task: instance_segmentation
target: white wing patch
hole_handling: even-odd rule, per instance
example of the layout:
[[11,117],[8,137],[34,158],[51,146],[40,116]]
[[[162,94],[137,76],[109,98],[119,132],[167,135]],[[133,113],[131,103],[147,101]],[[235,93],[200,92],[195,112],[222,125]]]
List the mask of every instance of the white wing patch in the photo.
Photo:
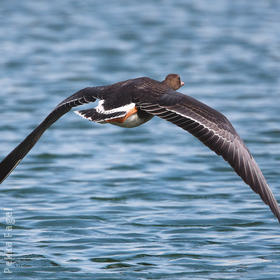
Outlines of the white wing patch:
[[91,120],[92,122],[92,118],[88,117],[87,117],[79,111],[77,110],[75,111],[74,112],[74,113],[85,119]]
[[[107,114],[107,115],[103,113],[104,114],[98,113],[101,115],[91,115],[87,116],[87,113],[86,113],[82,111],[74,111],[74,113],[85,119],[95,122],[103,124],[104,123],[108,123],[105,121],[112,120],[117,118],[124,117],[126,114],[126,112],[120,112],[120,114],[114,115],[114,112],[112,116],[112,114]],[[93,110],[95,110],[94,108]]]
[[135,107],[135,103],[126,104],[126,105],[111,109],[112,110],[105,110],[103,104],[104,104],[104,100],[100,100],[98,104],[95,108],[98,113],[106,114],[110,114],[118,112],[127,112],[134,108]]
[[[85,119],[99,123],[106,123],[106,121],[111,120],[117,119],[125,116],[131,110],[135,108],[135,103],[126,104],[126,105],[107,110],[104,109],[104,100],[100,100],[98,104],[95,108],[87,110],[84,110],[74,111],[75,113]],[[127,127],[133,127],[133,123],[137,123],[138,126],[139,121],[133,118],[127,122],[129,123]]]

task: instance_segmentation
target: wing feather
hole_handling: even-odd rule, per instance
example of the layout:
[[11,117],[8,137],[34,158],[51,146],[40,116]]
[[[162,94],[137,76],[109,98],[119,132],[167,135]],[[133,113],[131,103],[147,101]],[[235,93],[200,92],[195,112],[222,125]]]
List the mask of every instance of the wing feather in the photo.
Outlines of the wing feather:
[[32,148],[37,142],[45,131],[55,122],[61,117],[68,112],[74,107],[91,102],[95,102],[98,97],[102,96],[103,87],[89,87],[83,89],[79,91],[67,98],[57,105],[53,111],[30,133],[21,143],[4,158],[0,164],[0,185]]
[[81,116],[81,117],[94,122],[102,123],[105,121],[111,120],[117,118],[123,117],[128,113],[125,111],[121,111],[110,113],[101,113],[99,112],[94,108],[90,109],[83,110],[75,111],[74,111],[77,115]]
[[190,97],[174,91],[170,91],[159,98],[152,98],[150,103],[146,102],[142,104],[140,101],[138,105],[141,110],[171,122],[176,125],[191,133],[212,150],[223,157],[233,168],[235,171],[243,180],[247,184],[257,193],[258,193],[264,202],[269,206],[271,210],[280,222],[280,209],[277,202],[256,162],[247,148],[231,124],[226,117],[212,108]]

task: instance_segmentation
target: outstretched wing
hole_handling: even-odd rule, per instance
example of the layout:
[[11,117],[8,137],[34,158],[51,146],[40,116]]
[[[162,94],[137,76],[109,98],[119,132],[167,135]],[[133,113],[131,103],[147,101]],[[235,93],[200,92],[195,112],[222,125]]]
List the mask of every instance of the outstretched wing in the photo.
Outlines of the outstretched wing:
[[156,98],[151,96],[149,103],[149,97],[145,96],[144,102],[138,101],[137,105],[141,110],[171,122],[176,125],[191,133],[207,146],[219,155],[220,155],[233,167],[236,172],[255,192],[259,194],[262,199],[270,208],[280,223],[280,210],[277,202],[264,177],[260,169],[247,148],[227,118],[223,115],[212,108],[200,102],[193,98],[171,90]]
[[65,114],[71,110],[71,108],[84,104],[91,102],[95,102],[97,98],[102,98],[103,87],[89,87],[81,90],[64,100],[43,120],[40,125],[33,130],[11,153],[6,156],[0,164],[0,185],[5,179],[13,170],[20,162],[36,143],[44,132],[56,121]]

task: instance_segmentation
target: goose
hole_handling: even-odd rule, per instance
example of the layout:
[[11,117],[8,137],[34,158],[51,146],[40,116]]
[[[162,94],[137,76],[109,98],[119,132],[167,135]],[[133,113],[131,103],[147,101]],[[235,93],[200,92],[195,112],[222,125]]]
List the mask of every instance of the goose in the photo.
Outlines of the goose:
[[248,149],[230,122],[224,115],[212,108],[190,96],[188,96],[177,91],[185,84],[178,74],[169,74],[163,81],[159,81],[146,77],[142,77],[128,80],[104,86],[87,87],[78,91],[58,104],[54,109],[21,143],[4,158],[0,164],[0,183],[2,183],[32,148],[47,129],[55,122],[74,107],[99,100],[98,105],[94,108],[76,111],[77,114],[86,119],[97,123],[117,125],[121,127],[130,128],[139,126],[150,120],[155,116],[168,121],[187,131],[196,137],[204,144],[230,164],[235,171],[243,180],[247,184],[260,196],[264,203],[268,205],[280,223],[280,208],[259,167]]

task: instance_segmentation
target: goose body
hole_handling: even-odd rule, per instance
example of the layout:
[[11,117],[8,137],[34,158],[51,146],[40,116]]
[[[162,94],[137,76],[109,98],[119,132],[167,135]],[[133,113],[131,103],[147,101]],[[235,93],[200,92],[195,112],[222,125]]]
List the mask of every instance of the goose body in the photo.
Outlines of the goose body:
[[[93,113],[99,112],[105,115],[105,119],[103,120],[96,121],[97,122],[102,124],[106,124],[108,123],[122,127],[127,128],[131,128],[136,127],[150,120],[153,116],[154,115],[146,114],[138,110],[133,102],[124,106],[121,106],[116,109],[118,109],[120,113],[119,117],[114,118],[110,119],[106,119],[106,115],[110,115],[110,110],[106,111],[103,108],[102,103],[103,105],[103,100],[99,101],[98,105],[94,110],[96,111]],[[90,113],[92,113],[92,109],[91,110],[87,110],[75,111],[76,114],[86,119],[93,121],[95,121]]]
[[177,91],[184,84],[181,80],[179,75],[175,74],[169,74],[164,81],[158,81],[145,77],[138,78],[116,83],[108,86],[87,87],[77,92],[64,100],[59,104],[55,108],[19,145],[4,158],[0,164],[0,183],[2,183],[6,178],[32,148],[44,132],[49,127],[62,116],[68,112],[74,107],[99,100],[98,104],[95,108],[76,111],[77,114],[88,120],[103,124],[111,124],[127,128],[135,127],[141,125],[156,116],[166,120],[184,129],[192,134],[217,154],[222,156],[233,168],[238,175],[253,189],[270,208],[280,223],[280,210],[278,204],[261,171],[251,154],[238,134],[230,122],[224,115],[203,103],[189,96],[183,94]]

